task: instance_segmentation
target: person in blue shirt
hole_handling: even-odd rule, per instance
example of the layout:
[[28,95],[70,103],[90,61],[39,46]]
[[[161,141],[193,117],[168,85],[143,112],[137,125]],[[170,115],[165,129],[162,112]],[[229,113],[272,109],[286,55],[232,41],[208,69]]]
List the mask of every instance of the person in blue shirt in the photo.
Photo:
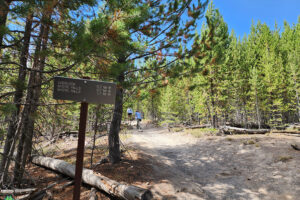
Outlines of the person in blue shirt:
[[137,129],[140,130],[141,130],[140,121],[141,123],[142,117],[141,113],[137,110],[136,110],[135,114],[135,118],[137,121]]
[[129,107],[127,110],[128,118],[131,122],[132,118],[133,110]]

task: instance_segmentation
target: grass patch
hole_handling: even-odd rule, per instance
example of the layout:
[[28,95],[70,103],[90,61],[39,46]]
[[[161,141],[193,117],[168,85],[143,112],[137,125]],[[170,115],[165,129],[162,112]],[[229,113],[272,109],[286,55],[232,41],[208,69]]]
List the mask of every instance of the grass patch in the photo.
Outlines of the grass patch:
[[278,160],[280,163],[280,161],[283,162],[287,162],[291,160],[292,159],[294,158],[291,156],[280,156]]
[[202,128],[200,129],[186,129],[183,131],[187,134],[190,134],[194,136],[195,137],[211,136],[213,136],[217,134],[218,133],[218,129],[210,128]]
[[184,130],[183,128],[171,128],[170,130],[173,132],[180,132]]
[[243,144],[246,145],[251,145],[256,144],[256,141],[252,140],[246,140],[248,141],[244,141]]
[[272,131],[271,131],[269,132],[268,132],[264,135],[269,136],[272,134]]

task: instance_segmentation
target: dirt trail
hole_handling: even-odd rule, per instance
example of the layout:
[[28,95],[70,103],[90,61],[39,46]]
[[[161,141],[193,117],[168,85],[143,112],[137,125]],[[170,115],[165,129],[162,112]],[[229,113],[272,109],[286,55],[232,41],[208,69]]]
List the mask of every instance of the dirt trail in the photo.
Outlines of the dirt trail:
[[157,128],[146,129],[142,132],[133,131],[132,136],[126,141],[126,145],[130,145],[152,156],[162,164],[160,165],[152,165],[156,172],[162,178],[151,187],[157,198],[168,199],[185,199],[189,200],[198,199],[294,199],[299,199],[300,195],[300,152],[291,148],[290,144],[298,144],[300,147],[300,137],[293,136],[275,135],[265,136],[259,135],[245,136],[213,136],[197,138],[179,133],[170,133],[167,129]]

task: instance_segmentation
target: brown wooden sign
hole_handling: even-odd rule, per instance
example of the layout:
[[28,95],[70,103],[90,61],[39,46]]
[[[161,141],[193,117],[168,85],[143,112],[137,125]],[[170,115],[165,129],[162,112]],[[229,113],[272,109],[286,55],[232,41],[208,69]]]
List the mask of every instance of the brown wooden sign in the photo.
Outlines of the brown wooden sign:
[[82,79],[77,79],[62,77],[54,77],[54,86],[53,99],[68,100],[80,102],[84,102],[98,104],[114,104],[115,100],[116,90],[116,84],[108,82],[104,82],[92,80]]
[[62,77],[54,77],[54,85],[53,98],[55,99],[76,101],[81,102],[78,141],[76,159],[75,177],[75,181],[73,193],[73,200],[80,200],[80,190],[82,177],[83,163],[84,153],[85,139],[86,125],[88,110],[88,103],[103,104],[114,104],[115,100],[116,92],[116,84],[107,82],[103,82],[91,80],[87,77],[86,79],[77,79]]

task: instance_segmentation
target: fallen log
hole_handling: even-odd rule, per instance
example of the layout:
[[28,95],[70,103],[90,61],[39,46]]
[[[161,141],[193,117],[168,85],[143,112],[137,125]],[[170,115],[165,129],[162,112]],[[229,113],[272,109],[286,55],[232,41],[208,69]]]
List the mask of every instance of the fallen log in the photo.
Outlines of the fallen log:
[[219,128],[220,130],[221,131],[226,134],[264,134],[268,132],[270,132],[270,130],[268,129],[248,129],[233,127],[227,126],[223,126]]
[[205,124],[203,125],[196,125],[184,127],[187,129],[191,129],[204,128],[208,128],[212,126],[209,124]]
[[[124,184],[117,182],[99,174],[95,175],[93,171],[88,169],[84,168],[82,174],[82,179],[83,183],[87,184],[93,187],[100,189],[113,196],[128,200],[147,200],[152,199],[152,194],[149,190],[134,186]],[[37,165],[51,169],[57,172],[59,172],[72,178],[74,178],[75,174],[75,166],[64,161],[47,157],[40,156],[36,156],[32,158],[32,162]]]
[[62,132],[57,134],[59,139],[60,138],[67,136],[65,137],[70,137],[71,135],[76,136],[78,135],[78,131],[64,131],[66,132]]
[[273,130],[272,133],[278,133],[293,134],[300,134],[300,131],[294,130]]
[[25,189],[21,189],[7,190],[0,190],[0,195],[21,195],[31,193],[36,191],[38,189],[36,188],[29,188]]

